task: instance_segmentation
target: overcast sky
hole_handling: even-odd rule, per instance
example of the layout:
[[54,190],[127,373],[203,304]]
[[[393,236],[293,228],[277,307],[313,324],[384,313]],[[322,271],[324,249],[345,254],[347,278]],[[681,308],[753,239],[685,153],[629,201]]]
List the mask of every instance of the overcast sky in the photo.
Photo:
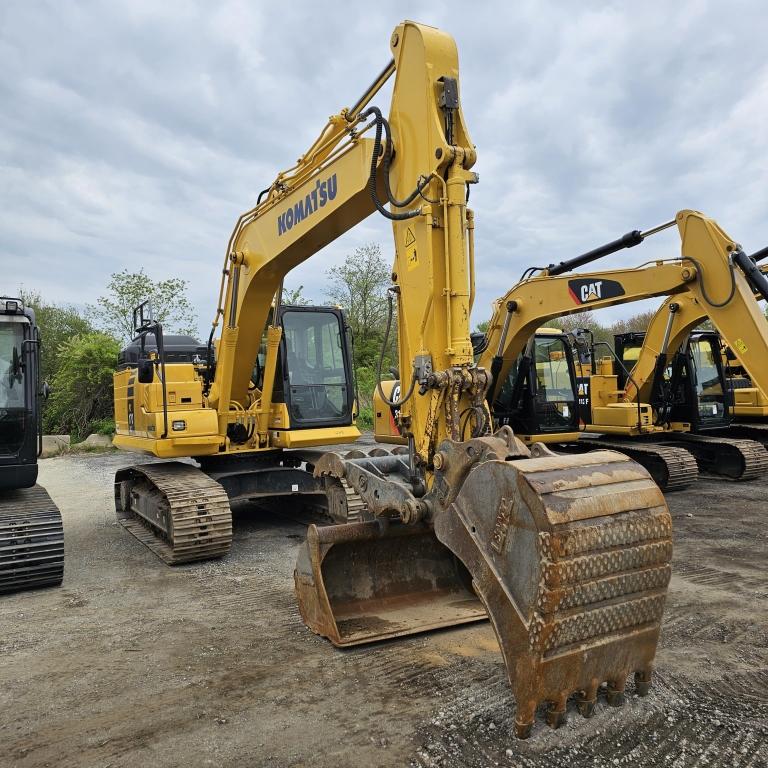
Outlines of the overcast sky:
[[[490,302],[516,281],[525,267],[558,261],[623,234],[668,220],[681,208],[696,208],[714,217],[748,252],[768,244],[768,159],[768,58],[765,53],[768,7],[763,2],[431,2],[387,3],[249,2],[45,2],[4,0],[0,5],[0,290],[35,289],[48,300],[82,305],[97,298],[112,271],[143,266],[153,278],[184,277],[204,330],[213,313],[224,248],[237,215],[254,204],[257,194],[306,149],[330,114],[353,103],[390,57],[388,42],[393,27],[405,17],[438,26],[456,37],[460,57],[463,110],[477,150],[481,183],[471,191],[476,217],[478,289],[474,321],[486,318]],[[324,300],[323,272],[363,242],[377,241],[391,255],[391,227],[375,215],[295,271],[286,282],[316,301]],[[607,268],[679,253],[676,229],[603,262]],[[612,317],[635,312],[634,307],[610,310]]]

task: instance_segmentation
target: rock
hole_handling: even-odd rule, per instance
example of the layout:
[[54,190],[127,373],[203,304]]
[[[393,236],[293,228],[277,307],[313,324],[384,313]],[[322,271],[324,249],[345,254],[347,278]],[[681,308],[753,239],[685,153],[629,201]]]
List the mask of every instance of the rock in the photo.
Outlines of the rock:
[[106,435],[96,434],[90,434],[83,442],[75,445],[75,448],[80,447],[107,448],[112,446],[112,438]]
[[44,435],[41,458],[46,458],[64,453],[70,446],[70,435]]

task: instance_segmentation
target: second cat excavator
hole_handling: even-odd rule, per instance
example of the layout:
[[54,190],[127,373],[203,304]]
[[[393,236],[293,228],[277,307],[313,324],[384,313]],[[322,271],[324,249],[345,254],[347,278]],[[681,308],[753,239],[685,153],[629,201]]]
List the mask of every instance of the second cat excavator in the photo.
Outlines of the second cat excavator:
[[[735,377],[728,376],[731,369],[730,359],[748,385],[747,396],[753,402],[762,396],[758,383],[768,380],[764,362],[768,357],[768,348],[750,350],[742,340],[732,338],[727,347],[730,355],[723,355],[722,348],[729,340],[715,330],[699,329],[699,324],[708,319],[716,324],[721,320],[722,306],[708,307],[688,294],[669,297],[653,316],[646,330],[616,335],[615,340],[615,360],[604,359],[599,365],[618,376],[618,386],[626,400],[648,402],[654,410],[655,422],[670,429],[665,436],[672,441],[677,440],[694,451],[700,464],[711,472],[738,479],[748,479],[761,476],[768,470],[768,454],[760,443],[768,441],[768,432],[763,424],[734,424],[734,395],[742,391],[731,387]],[[763,298],[764,267],[756,273],[755,301]],[[748,257],[755,265],[768,253],[767,248]],[[680,431],[681,421],[690,433]],[[756,378],[750,379],[749,368]],[[741,301],[734,296],[730,300]]]
[[[310,528],[295,569],[296,590],[304,622],[339,645],[351,645],[490,617],[516,698],[515,729],[519,737],[530,734],[538,704],[549,702],[548,723],[561,724],[572,696],[585,717],[592,714],[601,689],[613,706],[621,704],[629,675],[640,695],[648,692],[670,574],[671,519],[661,492],[644,469],[621,454],[601,450],[585,456],[556,456],[543,447],[527,448],[507,426],[493,433],[486,397],[492,373],[475,363],[468,324],[475,293],[474,215],[467,205],[468,186],[479,181],[473,169],[477,158],[460,105],[458,58],[453,38],[433,28],[405,21],[390,36],[392,59],[355,105],[332,116],[318,139],[289,172],[282,173],[238,223],[228,244],[219,313],[224,328],[206,355],[175,364],[159,343],[116,375],[117,445],[163,457],[193,457],[199,464],[150,464],[120,472],[115,486],[119,515],[131,517],[154,542],[174,542],[177,522],[191,546],[219,555],[231,530],[227,497],[241,485],[255,496],[290,495],[292,487],[278,484],[278,474],[290,469],[296,486],[314,481],[346,484],[365,504],[367,521]],[[392,220],[395,249],[393,290],[397,297],[399,370],[407,373],[403,396],[397,401],[407,445],[406,455],[309,457],[302,447],[349,438],[334,427],[316,427],[304,416],[317,411],[325,417],[348,399],[326,404],[329,384],[340,378],[341,326],[281,322],[281,288],[284,275],[375,211]],[[394,80],[388,117],[370,101],[392,76]],[[261,339],[266,338],[264,361],[255,367]]]

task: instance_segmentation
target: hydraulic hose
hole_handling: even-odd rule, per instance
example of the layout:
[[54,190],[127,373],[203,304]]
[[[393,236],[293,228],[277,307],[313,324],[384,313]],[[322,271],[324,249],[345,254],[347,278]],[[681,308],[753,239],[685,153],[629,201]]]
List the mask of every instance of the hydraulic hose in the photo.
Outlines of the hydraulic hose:
[[377,392],[386,405],[392,408],[399,408],[407,402],[414,392],[416,381],[416,373],[414,372],[411,378],[410,386],[405,396],[399,401],[393,401],[385,396],[382,389],[381,372],[383,363],[383,359],[388,345],[389,336],[391,328],[393,312],[393,304],[392,293],[390,290],[387,295],[388,299],[388,315],[385,333],[380,353],[377,364]]
[[381,153],[381,141],[382,131],[384,132],[386,145],[384,149],[383,164],[384,186],[388,201],[393,207],[400,208],[407,206],[415,200],[430,181],[431,177],[424,177],[420,178],[414,191],[405,199],[401,201],[395,198],[391,190],[389,176],[391,157],[391,138],[389,125],[378,107],[372,106],[360,115],[362,120],[374,115],[376,126],[369,181],[369,190],[372,199],[378,211],[387,218],[391,220],[406,220],[421,215],[420,209],[397,213],[393,213],[386,209],[379,199],[376,188],[376,175],[378,158]]
[[683,258],[692,262],[697,271],[703,297],[710,306],[716,308],[721,308],[730,303],[734,296],[736,291],[736,280],[734,272],[734,267],[730,258],[728,264],[730,279],[730,288],[728,296],[721,302],[714,302],[709,295],[706,289],[703,277],[703,272],[700,263],[695,259],[689,256]]

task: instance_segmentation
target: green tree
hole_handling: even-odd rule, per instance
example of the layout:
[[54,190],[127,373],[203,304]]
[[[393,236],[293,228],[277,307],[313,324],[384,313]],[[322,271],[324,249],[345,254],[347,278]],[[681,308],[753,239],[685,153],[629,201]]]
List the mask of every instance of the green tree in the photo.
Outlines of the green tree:
[[292,288],[283,287],[281,300],[283,304],[299,306],[304,306],[311,305],[312,301],[304,296],[303,292],[304,286],[300,285],[296,288]]
[[21,297],[25,304],[35,310],[36,321],[40,330],[41,338],[41,380],[51,382],[55,376],[60,366],[60,347],[68,340],[75,336],[91,332],[93,328],[91,324],[73,305],[59,305],[46,302],[39,293],[32,291],[21,291]]
[[75,336],[62,344],[60,348],[60,366],[52,381],[52,393],[44,413],[45,427],[47,432],[72,434],[73,443],[93,432],[103,428],[103,422],[113,417],[113,395],[112,378],[120,346],[119,342],[110,335],[98,331]]
[[[387,291],[391,281],[390,267],[383,258],[379,244],[372,243],[359,247],[345,259],[344,263],[327,271],[330,287],[328,292],[330,300],[343,308],[354,337],[354,358],[353,363],[359,403],[358,425],[364,429],[370,429],[373,425],[372,399],[376,381],[376,368],[384,338],[388,310]],[[395,319],[390,331],[389,346],[382,363],[382,378],[388,378],[390,368],[396,358],[396,348],[397,328]]]
[[633,332],[639,332],[647,330],[650,323],[656,313],[656,310],[649,310],[640,312],[614,322],[610,327],[611,335],[615,334]]
[[107,293],[97,299],[97,305],[88,305],[88,316],[97,328],[124,342],[134,337],[133,311],[136,306],[146,300],[151,300],[155,319],[161,323],[165,332],[196,335],[197,329],[197,317],[186,295],[187,281],[179,278],[172,278],[154,282],[142,269],[137,272],[130,272],[126,270],[112,274],[107,285]]
[[384,333],[387,314],[387,304],[386,291],[390,284],[390,266],[384,261],[379,244],[371,243],[355,249],[354,253],[347,256],[343,264],[331,268],[326,272],[330,285],[328,293],[330,300],[343,307],[354,336],[355,344],[355,367],[375,367]]

